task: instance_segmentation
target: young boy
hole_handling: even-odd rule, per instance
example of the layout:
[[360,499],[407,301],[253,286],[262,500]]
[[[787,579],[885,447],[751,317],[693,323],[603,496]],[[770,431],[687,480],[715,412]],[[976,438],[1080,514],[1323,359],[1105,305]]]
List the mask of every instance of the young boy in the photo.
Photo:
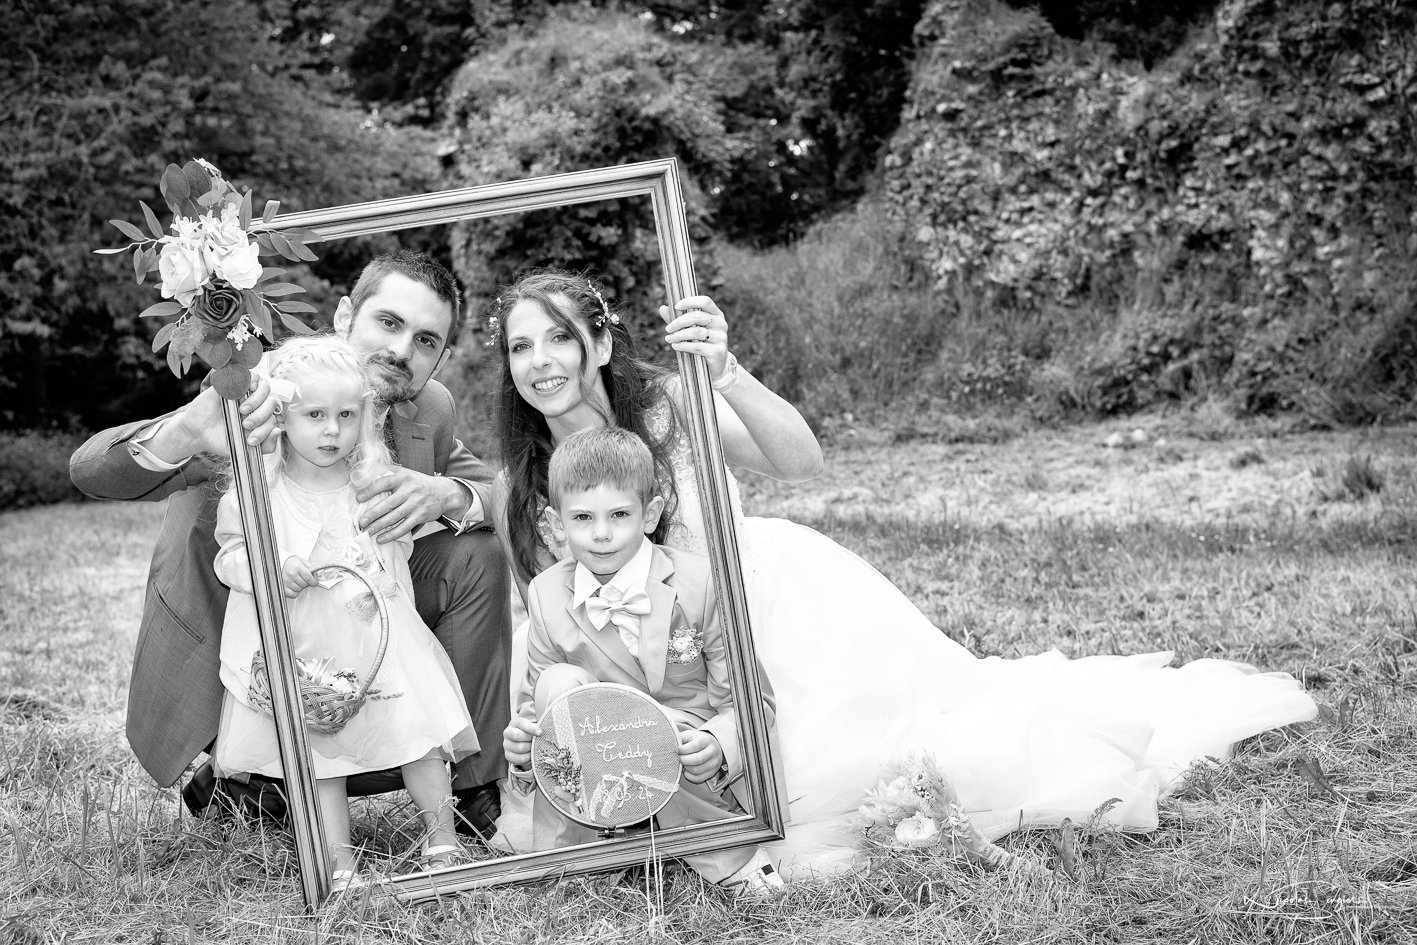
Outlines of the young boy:
[[[655,530],[665,502],[656,493],[653,459],[642,439],[626,429],[608,428],[579,431],[558,446],[549,464],[549,518],[556,537],[568,544],[571,556],[532,580],[527,601],[530,622],[527,675],[518,700],[519,710],[503,735],[515,785],[530,782],[531,738],[541,732],[535,721],[547,705],[570,689],[597,682],[619,683],[642,691],[662,705],[679,727],[679,757],[684,769],[679,789],[656,816],[661,828],[716,821],[744,810],[733,792],[743,770],[724,642],[709,565],[704,557],[654,545],[645,535]],[[685,862],[711,881],[751,894],[765,895],[784,883],[762,850],[741,848],[685,857]],[[538,793],[532,805],[535,849],[564,846],[596,839],[593,831],[564,817]],[[701,633],[670,643],[671,617],[677,609]],[[771,722],[773,701],[766,679],[762,687]]]

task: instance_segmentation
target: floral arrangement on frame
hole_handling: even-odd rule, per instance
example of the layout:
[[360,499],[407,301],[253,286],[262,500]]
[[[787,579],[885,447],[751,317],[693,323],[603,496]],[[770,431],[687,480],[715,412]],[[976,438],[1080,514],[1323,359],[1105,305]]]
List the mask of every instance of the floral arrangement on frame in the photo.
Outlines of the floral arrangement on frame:
[[158,272],[162,299],[140,313],[140,317],[179,316],[158,331],[152,345],[154,353],[167,347],[166,361],[175,375],[185,376],[195,355],[211,368],[210,382],[224,397],[237,400],[248,390],[252,369],[273,337],[273,318],[291,332],[309,333],[311,329],[295,316],[317,311],[310,303],[289,298],[305,290],[295,283],[275,281],[286,270],[262,265],[261,256],[277,256],[292,262],[309,262],[319,258],[305,245],[320,238],[312,229],[271,229],[280,202],[268,200],[260,217],[253,218],[251,190],[238,191],[213,164],[198,158],[182,166],[169,163],[160,180],[160,190],[174,217],[167,232],[146,202],[139,202],[149,232],[123,220],[109,221],[132,243],[95,252],[108,255],[131,252],[135,280],[142,285],[149,273]]

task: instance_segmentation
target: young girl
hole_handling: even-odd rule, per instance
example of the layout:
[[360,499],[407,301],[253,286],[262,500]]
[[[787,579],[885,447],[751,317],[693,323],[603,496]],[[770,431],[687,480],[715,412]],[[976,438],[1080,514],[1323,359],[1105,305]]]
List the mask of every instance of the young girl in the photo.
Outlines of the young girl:
[[[446,762],[478,750],[478,741],[449,658],[415,611],[408,561],[411,538],[381,545],[358,529],[357,488],[391,463],[380,434],[373,379],[364,359],[347,343],[329,334],[294,338],[267,355],[262,365],[273,390],[282,392],[279,447],[266,460],[273,521],[295,655],[305,671],[330,681],[349,670],[362,679],[379,647],[380,623],[365,583],[341,571],[320,571],[321,564],[341,564],[361,571],[385,599],[390,623],[388,647],[366,702],[336,735],[309,734],[321,814],[334,857],[333,887],[338,890],[357,882],[345,782],[348,775],[398,766],[426,829],[422,863],[429,868],[462,862],[464,855],[457,841]],[[221,776],[281,775],[273,719],[250,703],[251,665],[261,647],[244,536],[234,489],[224,495],[218,507],[216,573],[231,589],[223,630],[220,673],[226,690],[214,761]],[[343,685],[358,685],[346,674]]]

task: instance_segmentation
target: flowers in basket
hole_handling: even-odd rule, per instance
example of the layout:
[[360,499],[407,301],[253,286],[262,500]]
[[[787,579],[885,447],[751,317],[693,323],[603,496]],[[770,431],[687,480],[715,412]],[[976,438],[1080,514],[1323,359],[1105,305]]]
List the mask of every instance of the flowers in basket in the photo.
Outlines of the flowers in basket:
[[332,658],[296,658],[297,673],[301,681],[316,686],[324,687],[336,693],[355,693],[359,687],[359,676],[353,669],[332,670]]
[[[989,867],[1017,865],[1032,867],[1032,862],[1008,852],[985,838],[966,814],[951,783],[929,754],[908,754],[905,758],[887,765],[876,787],[868,791],[858,811],[864,822],[865,838],[898,850],[912,849],[936,851],[973,860]],[[884,841],[874,832],[883,827],[888,833]]]
[[169,164],[161,177],[160,190],[174,216],[166,232],[151,208],[140,200],[147,231],[123,220],[109,221],[132,242],[125,246],[95,250],[101,255],[131,252],[135,279],[141,285],[150,272],[158,272],[163,301],[146,308],[140,317],[179,316],[156,332],[152,351],[167,348],[167,363],[176,376],[185,375],[195,354],[212,369],[211,382],[222,395],[233,400],[244,395],[265,343],[273,339],[273,315],[290,331],[307,334],[310,330],[296,315],[316,312],[312,304],[284,298],[305,291],[294,283],[273,281],[286,270],[263,266],[260,256],[278,256],[293,262],[309,262],[318,258],[305,244],[320,237],[312,230],[272,227],[279,201],[267,201],[260,218],[253,218],[251,191],[238,192],[209,161],[198,159],[181,166]]

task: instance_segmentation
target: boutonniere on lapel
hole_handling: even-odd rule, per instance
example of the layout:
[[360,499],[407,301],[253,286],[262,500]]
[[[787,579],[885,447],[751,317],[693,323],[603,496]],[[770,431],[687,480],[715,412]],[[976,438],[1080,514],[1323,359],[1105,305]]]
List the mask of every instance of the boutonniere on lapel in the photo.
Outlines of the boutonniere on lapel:
[[692,663],[700,658],[704,644],[703,631],[699,628],[691,625],[677,604],[676,606],[668,644],[667,661],[671,664],[682,665]]

